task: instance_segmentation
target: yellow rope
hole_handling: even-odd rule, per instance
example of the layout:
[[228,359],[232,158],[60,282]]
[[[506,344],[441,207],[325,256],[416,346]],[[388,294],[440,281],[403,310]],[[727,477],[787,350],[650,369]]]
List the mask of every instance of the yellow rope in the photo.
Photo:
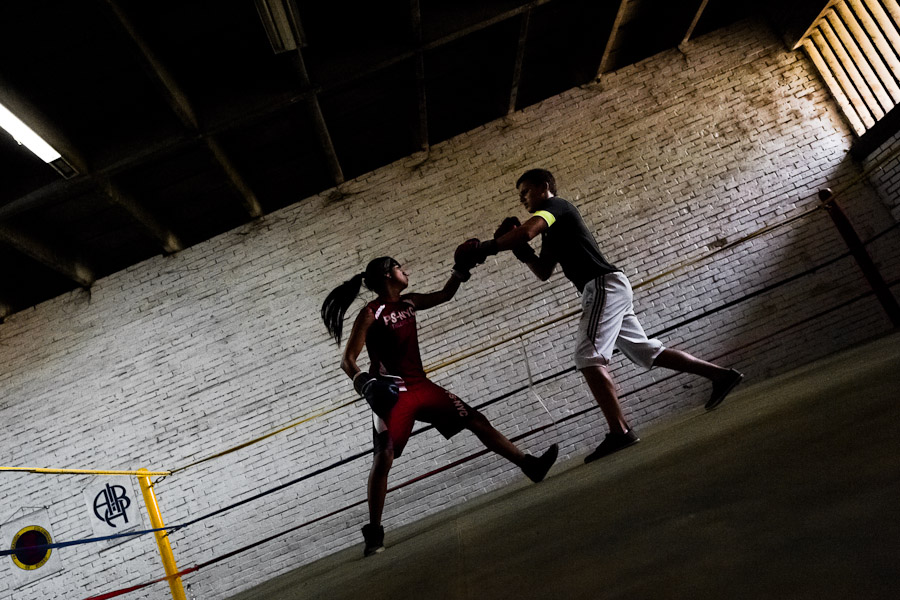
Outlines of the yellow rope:
[[[790,224],[820,210],[823,205],[818,205],[778,223],[772,224],[750,233],[717,249],[681,263],[667,270],[633,285],[636,290],[677,272],[774,230]],[[490,344],[449,358],[435,365],[425,368],[428,374],[483,353],[580,314],[580,308],[547,320]],[[174,473],[252,445],[286,430],[353,404],[354,400],[316,414],[244,443],[240,445],[181,467],[172,471]],[[835,200],[839,195],[860,181],[877,168],[900,153],[900,146],[862,171],[838,191],[834,191],[831,201]]]
[[[767,226],[710,252],[684,262],[664,272],[635,284],[633,288],[638,289],[692,265],[703,261],[712,256],[718,254],[777,228],[781,227],[821,209],[821,205],[806,211],[782,222]],[[493,343],[459,355],[450,357],[444,361],[426,369],[426,373],[432,372],[477,355],[520,338],[526,335],[581,313],[581,309],[579,308],[545,321],[540,324],[524,330]]]
[[[664,272],[635,284],[634,288],[641,288],[672,274],[771,231],[803,218],[821,209],[823,205],[820,205],[778,223],[766,226],[710,252],[684,262]],[[480,354],[577,315],[581,312],[579,308],[550,319],[491,344],[450,358],[426,369],[426,373],[431,373],[466,359]],[[282,427],[276,430],[223,451],[198,460],[171,471],[173,474],[197,465],[226,455],[255,444],[292,428],[339,410],[356,402],[358,398],[304,418]],[[900,153],[899,147],[863,171],[843,188],[842,192],[861,180],[878,167]],[[832,200],[836,198],[840,192],[834,192]]]
[[[777,223],[766,226],[712,251],[683,262],[668,270],[635,284],[633,288],[638,289],[700,262],[776,229],[792,223],[822,209],[824,205],[820,204],[799,214]],[[490,344],[447,359],[426,369],[426,373],[430,373],[498,347],[541,329],[581,313],[581,309],[576,309]],[[844,186],[833,192],[832,198],[828,202],[836,200],[838,196],[866,177],[873,171],[900,153],[900,145],[898,147],[862,171]]]
[[[635,284],[634,288],[641,288],[734,247],[805,217],[821,209],[825,205],[821,204],[778,223],[766,226],[712,251],[684,262],[668,270]],[[284,426],[271,432],[225,450],[190,463],[171,471],[142,472],[141,475],[167,476],[214,459],[219,458],[260,442],[302,424],[337,411],[357,402],[359,398],[355,399],[319,412]],[[431,373],[471,357],[478,355],[579,314],[581,310],[575,309],[509,336],[489,345],[452,357],[426,369],[426,373]],[[137,471],[59,469],[16,467],[0,467],[0,471],[63,474],[122,475],[138,475]],[[884,157],[875,162],[833,194],[829,202],[833,202],[841,194],[900,153],[900,145]]]
[[167,476],[171,474],[171,471],[140,471],[118,470],[102,470],[80,469],[64,469],[44,468],[22,467],[0,467],[0,471],[11,472],[21,472],[51,474],[97,475],[116,475]]
[[215,454],[206,457],[172,470],[171,473],[174,474],[196,465],[224,456],[274,436],[287,430],[339,410],[352,404],[360,399],[356,399],[320,412],[304,418],[284,426],[276,430]]

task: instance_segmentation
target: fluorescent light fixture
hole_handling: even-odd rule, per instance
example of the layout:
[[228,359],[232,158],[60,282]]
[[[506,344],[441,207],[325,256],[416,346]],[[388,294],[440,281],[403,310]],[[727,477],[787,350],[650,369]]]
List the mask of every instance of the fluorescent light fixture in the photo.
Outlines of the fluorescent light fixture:
[[304,34],[300,26],[297,9],[294,0],[256,0],[256,6],[274,52],[279,53],[294,50],[305,45]]
[[0,126],[5,130],[19,143],[25,146],[46,163],[51,163],[61,157],[60,153],[53,148],[4,106],[0,103]]

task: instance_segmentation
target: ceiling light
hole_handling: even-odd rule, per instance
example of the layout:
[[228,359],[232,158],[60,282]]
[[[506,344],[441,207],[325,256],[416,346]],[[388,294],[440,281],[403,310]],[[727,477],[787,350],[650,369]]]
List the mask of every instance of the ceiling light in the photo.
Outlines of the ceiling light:
[[256,0],[255,3],[269,40],[274,52],[279,53],[294,50],[305,45],[303,32],[301,28],[296,6],[294,0]]
[[0,126],[5,130],[20,144],[25,146],[45,162],[52,163],[61,157],[60,153],[55,150],[45,141],[4,106],[0,103]]

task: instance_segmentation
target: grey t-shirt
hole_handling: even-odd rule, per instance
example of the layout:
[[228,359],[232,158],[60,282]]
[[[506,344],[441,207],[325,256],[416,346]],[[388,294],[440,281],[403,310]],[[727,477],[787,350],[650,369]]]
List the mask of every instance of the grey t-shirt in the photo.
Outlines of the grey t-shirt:
[[621,270],[606,260],[600,251],[595,239],[584,223],[579,211],[568,201],[555,196],[548,199],[540,209],[533,214],[542,217],[548,223],[548,227],[542,234],[542,242],[541,257],[553,260],[560,264],[566,277],[581,291],[588,282],[602,275]]

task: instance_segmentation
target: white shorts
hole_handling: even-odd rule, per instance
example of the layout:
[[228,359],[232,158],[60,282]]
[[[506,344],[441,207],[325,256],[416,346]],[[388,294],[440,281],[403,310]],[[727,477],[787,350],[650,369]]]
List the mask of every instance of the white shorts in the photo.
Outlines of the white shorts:
[[634,312],[632,288],[626,276],[620,272],[614,272],[602,276],[587,283],[582,293],[582,315],[578,327],[575,365],[580,370],[590,366],[606,366],[611,359],[614,347],[618,347],[631,361],[647,369],[651,368],[655,359],[665,348],[659,340],[648,339]]

